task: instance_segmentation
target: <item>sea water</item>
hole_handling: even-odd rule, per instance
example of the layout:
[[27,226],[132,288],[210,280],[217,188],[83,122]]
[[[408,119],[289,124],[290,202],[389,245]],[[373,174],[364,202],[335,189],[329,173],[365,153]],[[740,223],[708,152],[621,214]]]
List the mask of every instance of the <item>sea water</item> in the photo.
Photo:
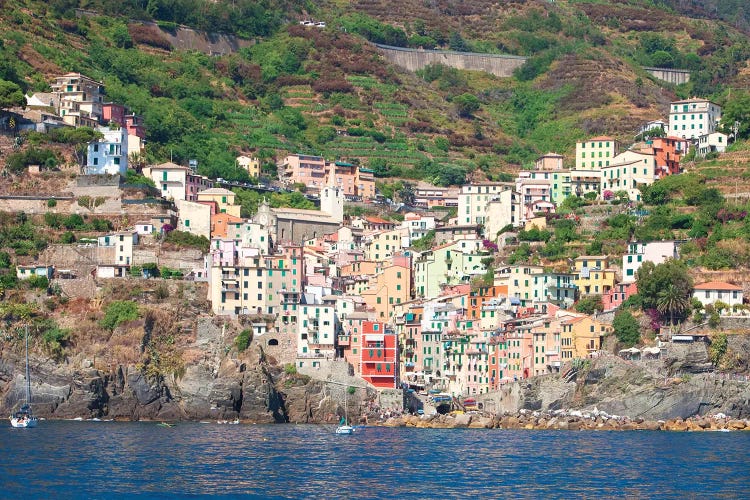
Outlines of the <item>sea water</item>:
[[215,423],[177,423],[173,428],[151,423],[41,421],[36,429],[12,429],[9,424],[0,427],[0,498],[155,498],[197,496],[265,498],[549,498],[750,498],[750,432],[712,433],[487,430],[471,429],[360,428],[352,435],[335,435],[333,426],[295,425],[219,425]]

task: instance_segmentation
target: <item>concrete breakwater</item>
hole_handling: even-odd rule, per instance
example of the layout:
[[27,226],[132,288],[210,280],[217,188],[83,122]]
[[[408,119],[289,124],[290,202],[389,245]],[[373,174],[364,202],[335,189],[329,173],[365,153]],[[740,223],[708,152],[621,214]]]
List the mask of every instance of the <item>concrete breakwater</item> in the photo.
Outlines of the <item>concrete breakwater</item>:
[[609,415],[602,412],[587,413],[576,411],[558,411],[554,412],[522,411],[515,414],[496,415],[479,413],[475,414],[419,415],[406,415],[370,423],[370,425],[390,427],[409,427],[443,429],[450,428],[516,429],[535,430],[606,430],[697,431],[734,431],[741,430],[750,431],[750,419],[735,419],[722,414],[702,417],[679,418],[657,421]]

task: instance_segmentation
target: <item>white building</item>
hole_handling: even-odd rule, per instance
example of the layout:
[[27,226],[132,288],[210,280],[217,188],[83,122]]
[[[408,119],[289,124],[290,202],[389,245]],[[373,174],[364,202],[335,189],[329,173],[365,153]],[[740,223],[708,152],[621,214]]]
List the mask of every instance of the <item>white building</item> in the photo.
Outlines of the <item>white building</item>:
[[704,134],[699,136],[696,154],[701,157],[704,157],[712,152],[716,152],[721,153],[725,152],[728,142],[728,135],[720,132],[714,132],[709,134]]
[[697,299],[704,305],[713,304],[718,301],[728,304],[729,306],[740,305],[743,303],[743,288],[729,283],[721,282],[707,282],[694,286],[693,298]]
[[700,135],[712,133],[716,131],[722,116],[722,108],[718,105],[705,99],[694,98],[670,103],[669,124],[669,131],[668,135],[689,139],[697,139]]
[[[335,303],[322,303],[305,294],[305,301],[297,306],[298,317],[297,322],[298,327],[297,352],[298,357],[333,357],[338,321],[335,310]],[[308,298],[312,303],[306,303]]]
[[652,184],[656,179],[656,158],[654,154],[629,150],[617,155],[610,166],[601,169],[602,174],[600,191],[609,190],[614,192],[621,191],[627,191],[630,200],[639,201],[641,195],[639,186]]
[[190,171],[188,168],[169,162],[153,166],[143,168],[143,174],[153,180],[156,186],[160,190],[162,198],[175,201],[186,199],[186,186],[187,176]]
[[111,129],[107,127],[101,127],[96,129],[103,134],[103,138],[98,141],[89,143],[88,147],[87,162],[84,172],[89,175],[98,174],[106,174],[110,175],[119,174],[124,176],[128,167],[128,137],[127,130],[123,128]]
[[678,251],[679,242],[675,241],[656,241],[658,242],[640,243],[629,243],[628,253],[623,256],[622,265],[623,283],[630,283],[636,281],[636,275],[638,270],[644,262],[651,262],[656,265],[661,264],[671,258],[675,259],[679,258]]

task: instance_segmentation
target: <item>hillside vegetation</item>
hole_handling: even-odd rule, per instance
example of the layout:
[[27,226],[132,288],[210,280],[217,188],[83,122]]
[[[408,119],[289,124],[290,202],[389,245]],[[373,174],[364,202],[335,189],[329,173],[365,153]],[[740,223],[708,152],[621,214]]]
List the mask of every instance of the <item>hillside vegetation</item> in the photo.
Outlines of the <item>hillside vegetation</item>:
[[[550,150],[571,154],[576,140],[602,132],[629,141],[643,121],[664,117],[669,100],[699,94],[723,102],[732,83],[745,81],[748,39],[730,26],[713,20],[688,18],[666,4],[642,1],[590,2],[434,2],[367,0],[340,2],[206,2],[196,0],[111,3],[58,0],[49,4],[26,0],[5,4],[0,20],[4,35],[0,78],[16,83],[25,91],[45,91],[53,75],[76,70],[104,82],[109,100],[125,104],[145,118],[149,161],[198,159],[202,174],[238,180],[247,175],[233,165],[236,154],[251,153],[263,158],[265,174],[275,175],[274,159],[289,153],[307,153],[359,163],[373,169],[377,176],[423,179],[442,185],[461,183],[467,178],[508,179],[506,175]],[[519,54],[531,58],[512,78],[501,79],[482,73],[461,71],[437,65],[412,75],[388,65],[365,39],[394,45]],[[163,30],[173,30],[178,23],[253,38],[257,42],[233,54],[216,57],[173,49]],[[641,65],[675,66],[692,70],[690,83],[679,88],[651,79]],[[326,29],[300,26],[297,21],[310,18],[327,21]],[[161,29],[138,22],[155,18]],[[88,15],[76,15],[75,7],[86,7]]]

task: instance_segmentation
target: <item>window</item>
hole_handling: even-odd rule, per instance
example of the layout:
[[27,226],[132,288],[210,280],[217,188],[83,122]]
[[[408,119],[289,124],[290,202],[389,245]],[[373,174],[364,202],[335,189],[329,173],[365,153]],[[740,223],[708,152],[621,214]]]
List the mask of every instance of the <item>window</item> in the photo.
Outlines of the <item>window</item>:
[[190,220],[185,220],[185,227],[190,227]]

